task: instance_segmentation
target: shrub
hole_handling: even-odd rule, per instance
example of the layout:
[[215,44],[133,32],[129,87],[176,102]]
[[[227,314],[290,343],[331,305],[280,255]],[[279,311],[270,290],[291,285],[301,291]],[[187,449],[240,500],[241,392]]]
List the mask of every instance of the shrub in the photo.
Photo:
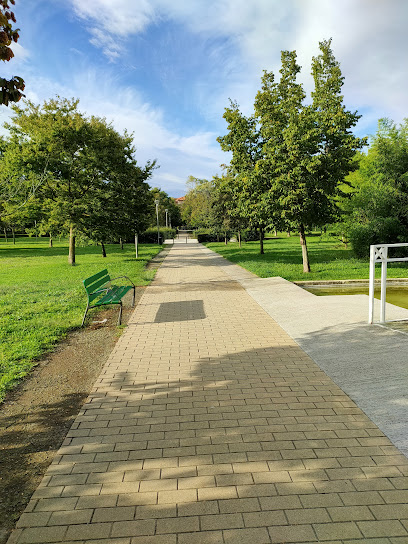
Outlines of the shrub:
[[[157,228],[151,227],[144,232],[139,235],[139,243],[157,243],[158,239],[158,233]],[[176,235],[176,230],[174,229],[164,227],[159,229],[160,237],[160,244],[162,244],[165,239],[173,239]]]
[[242,231],[241,232],[241,240],[246,242],[251,241],[258,241],[259,239],[259,232],[256,230],[246,229]]
[[364,225],[358,224],[350,228],[349,237],[352,244],[352,248],[353,252],[357,258],[368,259],[370,251],[370,245],[377,244],[389,244],[403,242],[408,240],[408,234],[405,228],[396,217],[380,217]]
[[219,232],[207,230],[208,231],[199,231],[195,233],[198,242],[202,243],[224,241],[226,235],[228,241],[230,238],[230,232],[224,233],[226,232]]

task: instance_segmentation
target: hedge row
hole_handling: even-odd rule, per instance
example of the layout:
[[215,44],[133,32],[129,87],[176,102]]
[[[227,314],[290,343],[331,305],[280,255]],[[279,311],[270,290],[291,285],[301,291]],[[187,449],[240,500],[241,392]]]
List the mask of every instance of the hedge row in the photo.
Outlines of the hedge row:
[[[139,243],[158,243],[158,229],[153,227],[148,229],[144,232],[139,235]],[[176,229],[168,228],[164,227],[159,229],[160,239],[160,245],[167,239],[171,239],[175,238],[177,233]]]

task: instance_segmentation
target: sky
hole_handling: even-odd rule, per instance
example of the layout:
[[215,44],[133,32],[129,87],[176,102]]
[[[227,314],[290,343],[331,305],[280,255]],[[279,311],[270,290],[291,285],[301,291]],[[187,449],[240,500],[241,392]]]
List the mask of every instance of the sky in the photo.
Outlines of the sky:
[[[226,133],[227,127],[223,114],[231,99],[237,102],[245,115],[252,115],[255,95],[260,88],[263,69],[279,75],[281,50],[296,50],[302,70],[300,77],[309,96],[313,88],[310,71],[312,57],[318,54],[318,42],[332,37],[332,48],[344,76],[344,102],[347,108],[363,115],[354,131],[359,136],[375,134],[378,118],[387,117],[399,124],[408,114],[407,92],[408,88],[408,0],[16,0],[14,11],[21,37],[14,47],[15,56],[9,63],[1,62],[0,73],[1,77],[22,76],[26,84],[25,96],[37,104],[54,97],[79,98],[79,109],[86,114],[104,117],[121,133],[126,129],[134,135],[137,162],[141,167],[149,160],[156,159],[159,166],[149,183],[176,197],[185,195],[187,176],[210,179],[223,171],[221,165],[229,162],[229,155],[222,152],[216,138]],[[10,109],[0,105],[0,125],[9,119]]]

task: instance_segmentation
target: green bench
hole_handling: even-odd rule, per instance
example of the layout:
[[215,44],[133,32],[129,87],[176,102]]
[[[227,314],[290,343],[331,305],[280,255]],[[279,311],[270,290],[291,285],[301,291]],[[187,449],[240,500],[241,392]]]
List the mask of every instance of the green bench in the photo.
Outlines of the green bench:
[[[88,298],[87,307],[83,319],[81,327],[83,327],[87,313],[89,309],[104,305],[118,304],[120,307],[119,312],[118,325],[121,325],[122,307],[122,298],[133,288],[133,297],[132,306],[134,306],[135,300],[135,286],[127,276],[122,276],[111,279],[106,268],[96,274],[82,281],[83,282]],[[126,278],[132,285],[119,286],[111,284],[112,282],[121,278]]]

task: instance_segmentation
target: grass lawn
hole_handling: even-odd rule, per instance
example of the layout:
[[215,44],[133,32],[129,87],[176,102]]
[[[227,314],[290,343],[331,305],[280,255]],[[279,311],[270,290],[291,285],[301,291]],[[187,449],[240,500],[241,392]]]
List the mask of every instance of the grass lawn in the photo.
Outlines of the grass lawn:
[[[345,249],[344,245],[335,237],[327,235],[320,236],[316,234],[307,236],[308,251],[311,269],[311,273],[307,274],[303,273],[301,248],[298,236],[293,235],[289,237],[284,233],[276,238],[265,240],[264,245],[265,255],[259,255],[259,242],[250,242],[242,243],[242,248],[236,243],[209,243],[205,244],[210,248],[223,256],[230,261],[239,265],[262,278],[280,276],[290,281],[317,280],[368,279],[369,275],[369,260],[360,260],[353,257],[350,249]],[[388,277],[408,277],[407,263],[388,263]],[[376,277],[380,277],[381,266],[376,265]]]
[[118,245],[106,245],[107,257],[102,258],[100,246],[77,247],[76,266],[69,266],[67,262],[68,248],[68,241],[54,242],[54,248],[48,248],[48,239],[18,238],[16,244],[0,242],[0,402],[4,397],[5,393],[35,365],[35,360],[54,346],[56,342],[69,331],[80,326],[86,306],[86,294],[81,281],[106,267],[112,277],[126,275],[137,285],[146,285],[153,279],[154,271],[145,270],[146,263],[161,250],[161,246],[150,244],[139,245],[139,259],[135,259],[134,245],[125,245],[122,251]]

